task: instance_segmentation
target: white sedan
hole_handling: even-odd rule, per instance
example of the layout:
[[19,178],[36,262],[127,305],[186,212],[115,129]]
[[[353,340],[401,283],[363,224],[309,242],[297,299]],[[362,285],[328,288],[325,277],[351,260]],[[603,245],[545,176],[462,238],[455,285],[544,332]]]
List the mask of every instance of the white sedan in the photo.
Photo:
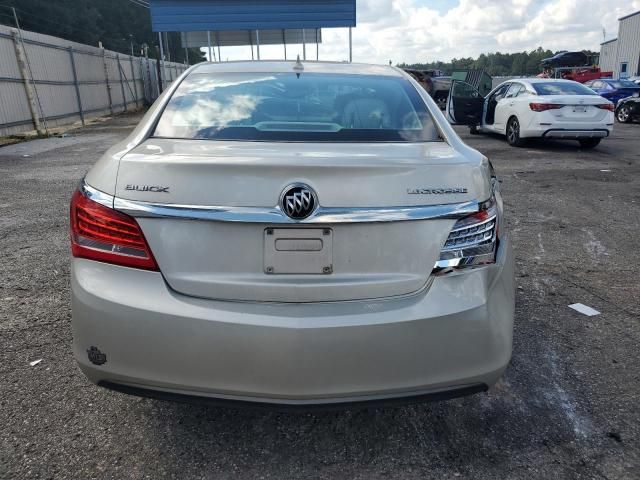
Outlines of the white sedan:
[[513,146],[523,146],[528,138],[550,138],[578,140],[582,148],[594,148],[611,133],[614,121],[614,105],[584,85],[570,80],[537,78],[511,80],[500,84],[485,97],[481,96],[473,86],[461,81],[453,81],[447,104],[447,116],[450,123],[469,125],[472,133],[485,132],[492,132],[505,135],[509,144]]

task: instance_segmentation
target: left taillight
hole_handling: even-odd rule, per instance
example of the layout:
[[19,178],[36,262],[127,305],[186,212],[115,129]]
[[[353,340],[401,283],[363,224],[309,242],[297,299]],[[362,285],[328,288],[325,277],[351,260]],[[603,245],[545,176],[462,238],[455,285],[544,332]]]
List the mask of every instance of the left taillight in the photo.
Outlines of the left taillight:
[[74,257],[89,259],[128,267],[158,271],[158,267],[144,236],[138,224],[134,218],[93,201],[78,190],[73,195],[70,208],[70,224],[71,250]]

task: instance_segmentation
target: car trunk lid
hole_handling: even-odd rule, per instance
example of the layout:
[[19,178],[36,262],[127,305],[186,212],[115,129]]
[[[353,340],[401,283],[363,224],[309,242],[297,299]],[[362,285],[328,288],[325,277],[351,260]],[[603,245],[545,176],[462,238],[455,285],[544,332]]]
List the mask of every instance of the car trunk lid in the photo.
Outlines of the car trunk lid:
[[555,117],[555,122],[600,122],[604,120],[608,111],[598,106],[608,103],[598,96],[592,95],[568,95],[566,96],[547,96],[543,97],[547,103],[551,103],[557,105],[562,105],[562,108],[547,111]]
[[[122,158],[115,192],[118,199],[158,206],[220,212],[246,208],[276,212],[281,193],[288,185],[300,183],[308,185],[316,192],[320,206],[327,209],[395,209],[419,205],[430,206],[484,200],[490,195],[481,162],[473,165],[444,142],[411,144],[314,144],[149,139]],[[237,222],[161,216],[137,218],[167,282],[177,292],[198,297],[227,300],[295,302],[332,301],[387,297],[412,293],[425,286],[442,247],[455,220],[451,218],[426,219],[406,221],[332,221],[331,216],[321,223],[307,222],[283,224],[249,216]]]

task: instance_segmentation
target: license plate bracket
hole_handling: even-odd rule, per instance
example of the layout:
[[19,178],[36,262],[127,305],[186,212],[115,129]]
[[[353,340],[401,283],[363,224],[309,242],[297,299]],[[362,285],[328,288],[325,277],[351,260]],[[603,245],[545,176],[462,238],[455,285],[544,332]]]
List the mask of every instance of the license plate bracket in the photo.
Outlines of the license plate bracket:
[[332,248],[333,244],[333,230],[329,228],[266,228],[264,232],[264,273],[269,275],[288,274],[318,274],[327,275],[333,272]]

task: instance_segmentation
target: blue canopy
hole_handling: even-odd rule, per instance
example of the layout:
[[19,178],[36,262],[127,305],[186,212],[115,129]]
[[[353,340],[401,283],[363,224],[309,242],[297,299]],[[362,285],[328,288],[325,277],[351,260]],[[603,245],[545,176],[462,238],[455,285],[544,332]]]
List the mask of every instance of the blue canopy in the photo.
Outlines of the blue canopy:
[[252,30],[351,27],[356,26],[356,0],[211,0],[150,0],[150,7],[153,31],[160,32],[223,31],[230,30]]

